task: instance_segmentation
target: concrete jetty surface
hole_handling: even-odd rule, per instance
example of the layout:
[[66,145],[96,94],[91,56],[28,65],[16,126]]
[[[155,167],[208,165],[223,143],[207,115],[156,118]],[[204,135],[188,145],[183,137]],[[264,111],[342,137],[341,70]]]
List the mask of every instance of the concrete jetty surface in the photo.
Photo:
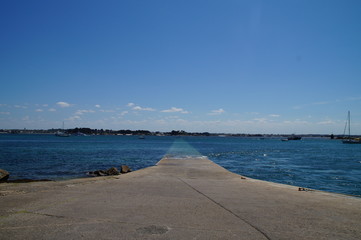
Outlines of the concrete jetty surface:
[[17,184],[11,183],[0,184],[0,239],[319,239],[361,239],[361,199],[357,198],[317,191],[298,191],[297,187],[272,183],[246,178],[228,171],[204,157],[184,158],[165,158],[155,166],[119,176],[79,179],[57,182],[38,182]]

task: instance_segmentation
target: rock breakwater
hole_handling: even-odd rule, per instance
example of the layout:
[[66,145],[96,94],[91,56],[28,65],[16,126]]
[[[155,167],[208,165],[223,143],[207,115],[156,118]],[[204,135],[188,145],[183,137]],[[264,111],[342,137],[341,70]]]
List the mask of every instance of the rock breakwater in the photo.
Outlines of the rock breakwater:
[[116,167],[112,167],[106,170],[99,170],[87,172],[87,176],[93,177],[104,176],[108,176],[124,174],[132,171],[129,167],[125,165],[121,165],[120,168],[120,172]]

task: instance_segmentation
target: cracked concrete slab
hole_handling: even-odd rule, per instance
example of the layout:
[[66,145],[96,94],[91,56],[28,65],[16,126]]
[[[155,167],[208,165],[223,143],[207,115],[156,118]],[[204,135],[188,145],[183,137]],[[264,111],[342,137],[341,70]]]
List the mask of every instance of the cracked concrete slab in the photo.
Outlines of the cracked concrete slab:
[[361,199],[317,191],[298,191],[297,187],[250,179],[231,173],[204,157],[182,158],[165,157],[156,166],[119,176],[79,179],[57,182],[10,183],[0,184],[0,239],[361,239]]

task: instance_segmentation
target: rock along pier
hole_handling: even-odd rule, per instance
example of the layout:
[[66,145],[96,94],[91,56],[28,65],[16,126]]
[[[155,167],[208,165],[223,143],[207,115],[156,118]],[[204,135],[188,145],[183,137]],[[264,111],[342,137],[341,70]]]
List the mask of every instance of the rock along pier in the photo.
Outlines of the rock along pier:
[[0,184],[0,239],[319,239],[361,239],[361,199],[348,196],[317,191],[310,191],[296,187],[251,179],[230,172],[204,157],[164,157],[157,165],[124,175],[70,180],[58,182],[6,183]]

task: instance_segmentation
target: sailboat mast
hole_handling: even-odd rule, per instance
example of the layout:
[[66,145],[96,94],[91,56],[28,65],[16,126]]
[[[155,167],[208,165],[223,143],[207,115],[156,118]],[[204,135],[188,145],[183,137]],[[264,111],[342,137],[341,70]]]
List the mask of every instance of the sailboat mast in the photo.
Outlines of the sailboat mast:
[[349,137],[350,139],[351,135],[350,132],[351,134],[350,127],[350,111],[348,111],[348,128]]
[[[342,141],[343,143],[350,144],[361,144],[361,138],[351,138],[351,132],[350,121],[351,123],[350,115],[350,111],[348,111],[348,115],[346,123],[346,126],[348,122],[348,137],[347,139]],[[346,127],[345,125],[345,129],[346,131]]]

